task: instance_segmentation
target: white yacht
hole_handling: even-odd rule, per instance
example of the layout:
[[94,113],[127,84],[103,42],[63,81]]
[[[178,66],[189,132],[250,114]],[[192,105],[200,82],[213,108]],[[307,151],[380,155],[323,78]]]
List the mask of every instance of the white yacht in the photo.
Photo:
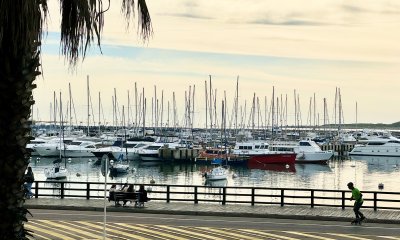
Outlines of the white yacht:
[[101,146],[101,142],[85,141],[79,140],[75,140],[70,143],[70,144],[63,146],[62,145],[60,149],[62,157],[69,157],[73,158],[86,157],[95,157],[95,155],[91,152],[97,149]]
[[45,143],[35,145],[35,151],[42,157],[52,157],[59,156],[60,154],[60,148],[64,145],[69,144],[74,139],[70,138],[64,138],[64,140],[63,140],[59,138],[55,138]]
[[157,142],[152,143],[152,144],[145,147],[141,149],[139,149],[138,153],[142,161],[159,161],[159,149],[161,149],[167,143]]
[[127,141],[121,146],[123,147],[116,147],[112,148],[111,153],[114,158],[118,160],[138,160],[139,158],[139,150],[144,148],[150,145],[154,142],[136,141]]
[[272,145],[269,150],[276,151],[287,151],[296,153],[296,162],[311,163],[325,163],[330,160],[333,155],[333,151],[329,150],[330,151],[322,151],[320,147],[312,140],[307,139],[305,140],[301,140],[298,142],[288,142],[277,144]]
[[167,148],[171,149],[182,146],[183,145],[178,142],[154,142],[138,150],[138,153],[142,161],[158,161],[162,160],[159,158],[159,150],[162,148]]
[[400,157],[400,140],[390,140],[386,142],[378,141],[371,141],[364,145],[359,144],[355,145],[355,146],[351,152],[349,152],[349,155],[353,155],[374,156],[389,156]]
[[36,138],[31,140],[30,141],[26,146],[26,149],[31,152],[31,156],[39,156],[39,152],[38,154],[35,148],[37,145],[46,143],[52,139],[42,138]]

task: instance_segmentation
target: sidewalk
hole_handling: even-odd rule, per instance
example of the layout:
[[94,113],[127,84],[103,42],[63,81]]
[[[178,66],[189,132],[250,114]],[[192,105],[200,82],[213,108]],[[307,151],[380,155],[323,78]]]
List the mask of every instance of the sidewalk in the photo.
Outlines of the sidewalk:
[[[135,208],[132,204],[125,207],[115,207],[113,202],[106,201],[107,211],[118,212],[136,212],[154,214],[196,215],[222,216],[237,217],[279,218],[294,219],[320,220],[329,221],[350,221],[354,219],[354,214],[351,208],[344,209],[331,207],[317,207],[313,208],[302,206],[285,206],[283,207],[271,205],[259,206],[253,206],[241,204],[232,204],[222,205],[206,203],[192,204],[194,203],[174,202],[170,203],[155,201],[151,201],[145,204],[145,208]],[[49,209],[68,210],[91,211],[104,211],[104,200],[100,199],[93,199],[89,200],[83,199],[74,199],[36,198],[26,200],[25,205],[28,209]],[[400,224],[400,211],[386,210],[382,210],[374,211],[370,209],[361,209],[367,218],[367,222],[382,223]]]

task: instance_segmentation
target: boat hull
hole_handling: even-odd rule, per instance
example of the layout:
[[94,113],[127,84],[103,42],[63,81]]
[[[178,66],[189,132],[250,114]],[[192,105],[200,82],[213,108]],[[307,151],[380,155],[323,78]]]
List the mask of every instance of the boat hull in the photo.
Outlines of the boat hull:
[[310,152],[298,153],[296,157],[296,162],[299,163],[326,163],[330,160],[333,155],[333,152],[331,151],[322,151],[320,152]]
[[251,156],[249,160],[249,163],[254,163],[273,164],[293,164],[295,163],[296,155],[298,154],[292,153],[282,153],[270,152],[272,153],[257,155]]

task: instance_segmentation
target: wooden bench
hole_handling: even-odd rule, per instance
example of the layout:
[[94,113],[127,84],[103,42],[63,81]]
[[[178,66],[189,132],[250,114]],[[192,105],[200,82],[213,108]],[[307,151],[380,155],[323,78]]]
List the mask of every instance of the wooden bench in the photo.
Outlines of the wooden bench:
[[141,194],[138,192],[122,192],[116,191],[114,192],[110,192],[109,199],[109,201],[113,201],[115,202],[115,206],[119,206],[122,205],[118,202],[122,201],[123,202],[123,206],[125,206],[126,202],[130,201],[131,202],[135,202],[135,207],[144,207],[144,202],[146,202],[150,200],[146,197],[148,196],[142,197]]

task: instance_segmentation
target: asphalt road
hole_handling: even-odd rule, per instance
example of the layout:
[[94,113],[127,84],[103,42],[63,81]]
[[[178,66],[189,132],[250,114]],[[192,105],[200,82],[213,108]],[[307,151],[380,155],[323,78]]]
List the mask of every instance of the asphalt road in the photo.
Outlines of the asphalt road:
[[[364,223],[360,226],[355,226],[347,222],[302,220],[259,218],[208,216],[173,215],[131,213],[121,212],[107,212],[107,232],[110,239],[211,239],[396,239],[400,239],[400,226],[391,224]],[[54,210],[32,209],[33,218],[30,217],[27,227],[33,229],[36,235],[36,239],[85,239],[102,238],[104,216],[103,212],[88,211]]]

